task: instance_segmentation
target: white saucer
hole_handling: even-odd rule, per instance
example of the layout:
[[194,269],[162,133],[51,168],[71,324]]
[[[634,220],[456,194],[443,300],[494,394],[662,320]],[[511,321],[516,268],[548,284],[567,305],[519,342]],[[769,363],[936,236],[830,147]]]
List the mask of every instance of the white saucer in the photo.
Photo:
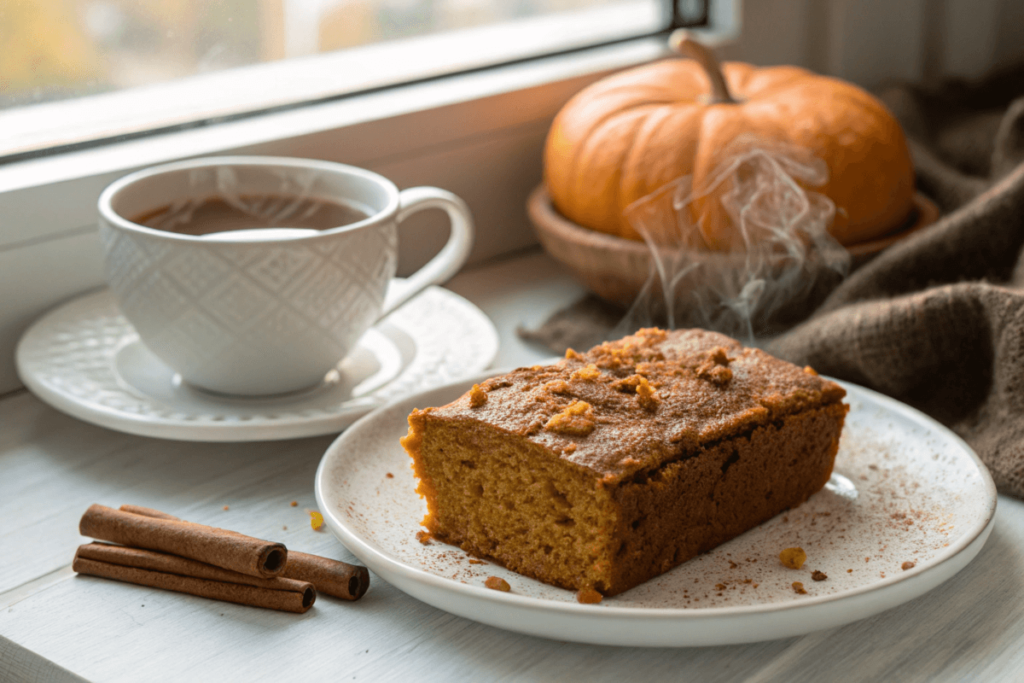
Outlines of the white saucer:
[[109,290],[83,296],[48,313],[32,325],[19,342],[16,358],[19,375],[27,387],[44,401],[66,413],[101,426],[138,435],[193,441],[255,441],[303,437],[337,432],[386,401],[474,374],[489,366],[498,351],[498,334],[488,317],[470,302],[447,290],[433,286],[361,337],[354,351],[315,388],[287,395],[264,398],[231,397],[210,393],[181,382],[180,377],[147,349],[120,313]]
[[[406,418],[411,409],[447,404],[486,376],[480,376],[393,402],[364,417],[333,442],[319,466],[315,484],[318,504],[329,526],[346,547],[380,577],[419,600],[459,616],[509,630],[559,640],[623,646],[709,646],[777,639],[831,628],[876,614],[921,595],[952,577],[977,555],[992,529],[997,493],[985,466],[962,440],[937,422],[904,404],[863,388],[843,382],[851,406],[831,482],[806,503],[638,587],[594,605],[577,604],[572,592],[549,586],[491,564],[471,564],[462,549],[441,543],[422,544],[415,538],[426,507],[417,495],[409,458],[398,442],[407,430]],[[786,569],[777,558],[781,549],[802,546],[809,558],[801,570]],[[487,576],[500,576],[513,587],[510,594],[484,588]],[[797,595],[791,583],[801,581],[807,593]],[[822,582],[811,579],[815,569],[828,575]]]

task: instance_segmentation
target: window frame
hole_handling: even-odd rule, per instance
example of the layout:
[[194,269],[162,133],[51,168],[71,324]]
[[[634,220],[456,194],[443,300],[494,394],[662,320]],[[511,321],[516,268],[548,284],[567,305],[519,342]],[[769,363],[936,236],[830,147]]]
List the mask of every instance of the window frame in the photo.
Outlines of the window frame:
[[[361,45],[331,52],[260,62],[119,90],[0,109],[0,165],[157,134],[254,117],[392,88],[655,36],[677,27],[705,25],[710,21],[706,11],[689,18],[681,16],[681,0],[620,0],[620,4],[522,17],[512,21]],[[710,0],[693,0],[705,9]]]

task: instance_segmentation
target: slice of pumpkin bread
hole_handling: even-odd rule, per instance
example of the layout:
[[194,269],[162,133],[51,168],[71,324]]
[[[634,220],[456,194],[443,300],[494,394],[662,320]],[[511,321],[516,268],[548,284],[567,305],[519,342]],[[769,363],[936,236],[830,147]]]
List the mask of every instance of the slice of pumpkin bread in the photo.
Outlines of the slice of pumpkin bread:
[[629,337],[597,346],[583,355],[571,351],[557,365],[523,368],[484,382],[447,406],[414,411],[409,418],[409,434],[401,441],[411,458],[428,511],[423,523],[433,537],[547,583],[575,590],[592,588],[606,595],[621,593],[801,503],[824,486],[830,477],[846,412],[841,386],[720,334],[699,330],[665,331],[647,328]]

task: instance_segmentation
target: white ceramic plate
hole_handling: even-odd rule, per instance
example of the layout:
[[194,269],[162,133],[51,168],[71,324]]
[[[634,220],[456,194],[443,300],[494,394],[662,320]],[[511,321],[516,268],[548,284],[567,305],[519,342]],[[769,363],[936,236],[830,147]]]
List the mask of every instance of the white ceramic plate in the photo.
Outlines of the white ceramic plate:
[[[851,406],[831,483],[804,504],[659,577],[597,605],[578,605],[572,592],[548,586],[491,564],[473,564],[461,549],[436,542],[424,546],[415,539],[426,506],[414,492],[415,480],[399,440],[407,431],[406,415],[414,408],[447,404],[472,386],[472,379],[390,403],[361,419],[334,442],[322,460],[316,478],[316,498],[328,524],[345,546],[383,579],[416,598],[448,612],[497,627],[553,639],[623,646],[706,646],[776,639],[826,629],[864,618],[922,595],[953,576],[976,556],[990,533],[997,495],[987,470],[963,441],[929,417],[886,396],[843,382]],[[782,548],[801,546],[809,557],[801,571],[784,568],[777,558]],[[491,575],[503,578],[513,587],[510,594],[484,588],[484,580]],[[802,582],[808,594],[797,594],[791,584]],[[811,579],[815,569],[828,575],[822,582]]]
[[143,345],[132,327],[120,313],[109,289],[80,297],[41,317],[23,336],[17,351],[17,371],[27,387],[50,405],[80,419],[112,429],[145,436],[198,441],[248,441],[296,438],[337,432],[389,400],[474,374],[489,366],[498,351],[498,334],[488,317],[470,302],[447,290],[433,286],[363,335],[356,347],[317,387],[287,395],[256,398],[222,396],[191,387]]

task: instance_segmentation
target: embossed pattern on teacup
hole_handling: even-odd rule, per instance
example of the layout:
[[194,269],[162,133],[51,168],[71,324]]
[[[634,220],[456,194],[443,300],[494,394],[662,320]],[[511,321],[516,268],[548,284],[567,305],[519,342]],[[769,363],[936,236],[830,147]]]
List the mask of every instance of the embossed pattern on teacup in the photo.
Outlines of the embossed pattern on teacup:
[[100,236],[104,248],[107,280],[126,316],[132,321],[152,351],[188,379],[230,374],[272,356],[287,371],[287,358],[324,357],[329,365],[345,356],[361,334],[380,313],[388,283],[396,268],[397,235],[394,223],[321,238],[294,240],[275,244],[259,243],[181,242],[128,233],[101,223]]

